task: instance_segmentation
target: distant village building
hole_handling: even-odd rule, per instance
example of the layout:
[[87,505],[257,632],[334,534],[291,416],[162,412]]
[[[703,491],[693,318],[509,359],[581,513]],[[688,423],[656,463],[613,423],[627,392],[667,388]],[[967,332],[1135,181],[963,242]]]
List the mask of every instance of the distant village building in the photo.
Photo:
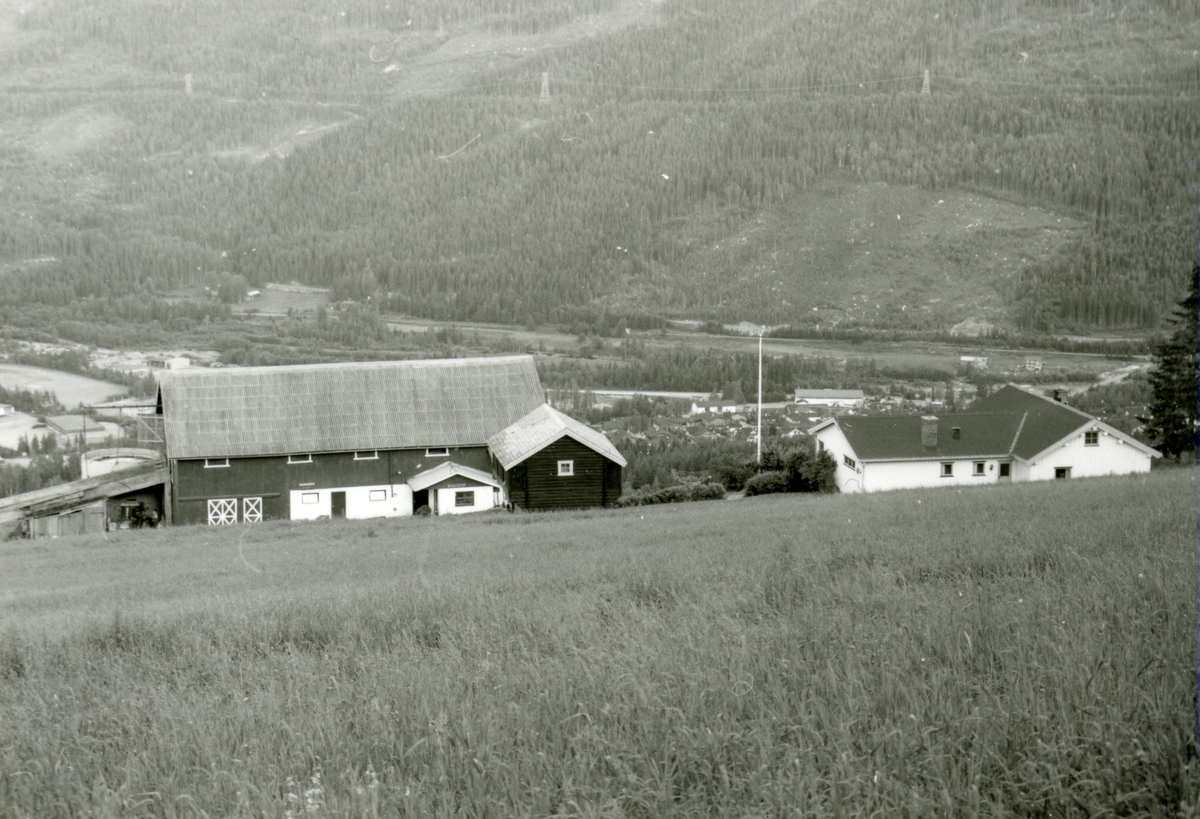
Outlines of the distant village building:
[[735,413],[738,408],[737,402],[731,399],[712,399],[705,401],[692,401],[691,415],[708,414]]
[[191,366],[191,361],[188,357],[180,356],[147,355],[145,359],[148,366],[152,369],[178,370],[187,368]]
[[795,394],[795,404],[803,406],[817,406],[855,408],[863,408],[865,401],[865,393],[861,390],[809,389],[796,389]]
[[8,415],[13,415],[15,412],[15,408],[13,405],[0,403],[0,417]]
[[988,357],[983,356],[964,355],[960,357],[960,362],[976,369],[981,370],[988,369]]
[[1149,472],[1151,461],[1160,453],[1086,413],[1010,384],[973,404],[970,411],[944,416],[861,416],[830,419],[810,429],[820,450],[831,453],[837,463],[836,480],[842,492],[871,492],[905,488],[944,486],[967,486]]

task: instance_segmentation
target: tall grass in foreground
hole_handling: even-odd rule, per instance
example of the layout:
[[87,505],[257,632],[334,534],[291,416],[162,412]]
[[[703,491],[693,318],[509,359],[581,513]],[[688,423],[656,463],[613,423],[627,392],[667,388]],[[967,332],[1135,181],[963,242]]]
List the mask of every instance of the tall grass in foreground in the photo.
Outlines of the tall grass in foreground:
[[855,497],[786,496],[608,512],[187,529],[3,546],[3,640],[0,655],[0,811],[6,816],[817,816],[1200,815],[1195,733],[1197,485],[1193,470],[1133,478]]

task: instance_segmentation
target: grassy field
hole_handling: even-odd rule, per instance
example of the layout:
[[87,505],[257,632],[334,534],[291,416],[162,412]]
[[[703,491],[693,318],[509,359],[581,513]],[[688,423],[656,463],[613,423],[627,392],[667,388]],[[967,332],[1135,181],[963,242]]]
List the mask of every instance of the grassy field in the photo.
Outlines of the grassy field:
[[1138,477],[960,491],[914,491],[873,497],[785,496],[606,512],[178,529],[3,546],[0,716],[0,814],[7,816],[1048,816],[1197,816],[1200,775],[1196,742],[1197,477],[1194,470],[1168,470]]

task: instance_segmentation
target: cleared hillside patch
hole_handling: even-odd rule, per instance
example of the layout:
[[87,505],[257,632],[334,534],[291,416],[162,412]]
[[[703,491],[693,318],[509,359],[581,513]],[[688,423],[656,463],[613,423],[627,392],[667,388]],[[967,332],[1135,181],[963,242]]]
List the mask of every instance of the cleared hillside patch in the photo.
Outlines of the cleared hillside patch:
[[3,643],[0,652],[0,800],[12,815],[96,814],[266,816],[487,815],[985,815],[1194,815],[1200,784],[1195,741],[1196,475],[1179,469],[1136,478],[872,496],[781,497],[605,512],[184,529],[3,546]]

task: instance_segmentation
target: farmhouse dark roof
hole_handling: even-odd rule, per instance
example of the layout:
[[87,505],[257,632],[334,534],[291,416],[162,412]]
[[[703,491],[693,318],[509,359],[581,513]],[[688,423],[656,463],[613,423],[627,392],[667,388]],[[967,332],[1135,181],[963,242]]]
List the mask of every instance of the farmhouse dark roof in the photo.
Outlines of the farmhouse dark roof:
[[1094,417],[1060,402],[1038,395],[1014,386],[1008,385],[973,403],[969,413],[982,412],[1028,413],[1028,417],[1013,451],[1014,455],[1026,460],[1032,458],[1086,425],[1096,421]]
[[490,438],[487,443],[493,454],[506,470],[530,457],[566,435],[623,467],[627,465],[626,460],[604,435],[569,417],[544,403],[528,414]]
[[385,449],[479,445],[544,402],[544,394],[531,356],[506,357],[167,371],[161,375],[160,388],[168,455],[172,458],[218,458]]
[[[860,460],[957,459],[1009,456],[1017,439],[1024,413],[959,413],[937,419],[937,443],[935,447],[925,447],[922,443],[922,416],[847,416],[837,419],[837,424]],[[956,439],[952,431],[957,427],[961,432]]]

